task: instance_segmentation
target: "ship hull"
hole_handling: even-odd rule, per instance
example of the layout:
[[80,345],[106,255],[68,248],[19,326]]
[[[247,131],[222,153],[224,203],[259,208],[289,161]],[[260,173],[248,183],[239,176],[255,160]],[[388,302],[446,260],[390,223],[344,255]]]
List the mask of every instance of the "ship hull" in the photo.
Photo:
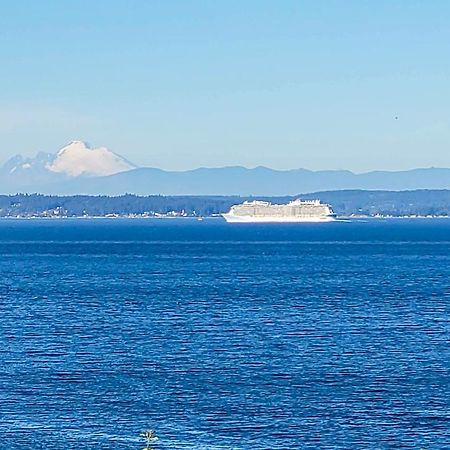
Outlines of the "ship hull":
[[260,217],[250,216],[238,216],[231,214],[221,214],[228,223],[311,223],[332,222],[336,220],[335,216],[312,217],[306,217],[290,216],[284,217],[264,216]]

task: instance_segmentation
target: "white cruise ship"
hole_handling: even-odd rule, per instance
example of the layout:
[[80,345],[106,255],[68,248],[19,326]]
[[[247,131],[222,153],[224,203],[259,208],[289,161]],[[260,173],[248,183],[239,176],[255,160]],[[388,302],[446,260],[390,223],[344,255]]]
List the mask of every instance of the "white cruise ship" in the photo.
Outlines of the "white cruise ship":
[[329,222],[335,220],[335,215],[330,205],[326,204],[322,204],[319,200],[303,200],[298,199],[286,204],[274,204],[264,201],[246,201],[241,204],[232,206],[229,212],[222,215],[226,221],[231,223],[244,222],[250,223],[257,222]]

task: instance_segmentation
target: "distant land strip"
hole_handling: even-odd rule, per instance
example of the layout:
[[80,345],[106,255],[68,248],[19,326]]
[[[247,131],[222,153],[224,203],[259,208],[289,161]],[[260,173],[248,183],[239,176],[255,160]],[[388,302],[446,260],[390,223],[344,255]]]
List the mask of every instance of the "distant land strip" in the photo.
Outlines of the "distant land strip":
[[155,217],[166,216],[209,217],[228,211],[231,206],[247,200],[264,200],[276,203],[286,203],[296,198],[307,199],[318,199],[331,205],[338,216],[389,217],[433,216],[450,217],[450,190],[375,191],[363,190],[340,190],[309,193],[292,196],[271,197],[209,196],[139,196],[130,194],[119,196],[90,196],[86,195],[58,196],[34,194],[0,195],[0,217],[19,218],[48,217]]

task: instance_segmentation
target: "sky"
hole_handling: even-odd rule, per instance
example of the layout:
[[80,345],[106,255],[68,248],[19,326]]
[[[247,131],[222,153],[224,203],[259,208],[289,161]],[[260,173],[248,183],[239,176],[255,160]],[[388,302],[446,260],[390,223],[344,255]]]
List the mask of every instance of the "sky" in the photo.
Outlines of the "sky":
[[38,151],[55,152],[71,140],[84,140],[95,146],[106,146],[138,165],[174,170],[235,165],[253,167],[261,165],[275,168],[346,169],[361,172],[380,169],[393,170],[421,167],[450,167],[450,2],[446,0],[421,1],[415,0],[291,0],[220,0],[216,1],[162,0],[53,0],[0,0],[0,164],[18,152],[29,157]]

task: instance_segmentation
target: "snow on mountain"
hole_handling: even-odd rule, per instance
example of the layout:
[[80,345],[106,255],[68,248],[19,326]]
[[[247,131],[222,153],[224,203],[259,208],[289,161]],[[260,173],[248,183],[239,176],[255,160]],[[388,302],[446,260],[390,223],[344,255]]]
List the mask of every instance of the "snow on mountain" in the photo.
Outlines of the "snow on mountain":
[[18,173],[25,170],[30,170],[43,169],[48,162],[52,159],[52,155],[43,152],[39,152],[34,158],[25,158],[21,155],[17,155],[13,157],[5,163],[1,169],[1,172],[8,174]]
[[120,156],[112,152],[105,147],[92,148],[82,141],[73,141],[58,152],[52,161],[50,161],[46,164],[46,168],[52,172],[65,174],[70,177],[87,176],[105,176],[127,171],[136,168],[134,165]]
[[132,163],[104,147],[96,148],[92,148],[82,141],[73,141],[64,147],[55,154],[40,152],[34,157],[24,157],[20,155],[16,155],[4,164],[0,169],[0,175],[11,177],[18,179],[24,177],[28,179],[38,176],[41,178],[46,177],[51,181],[52,176],[58,178],[63,177],[74,178],[80,176],[103,176],[112,175],[136,168]]
[[260,195],[268,196],[277,195],[296,195],[302,192],[309,192],[356,189],[379,190],[450,189],[450,169],[440,168],[417,169],[394,172],[380,171],[357,174],[343,170],[312,171],[304,169],[299,169],[280,171],[262,167],[251,169],[240,167],[206,168],[177,172],[169,171],[153,168],[137,168],[125,159],[103,147],[92,148],[80,141],[73,141],[55,154],[39,153],[33,158],[18,156],[13,157],[0,168],[0,194],[26,193],[116,195],[127,193],[143,195],[157,194],[164,195]]
[[132,163],[103,147],[97,148],[91,148],[86,144],[80,141],[73,141],[56,153],[48,153],[40,152],[34,157],[24,157],[20,155],[16,155],[0,167],[0,193],[31,192],[46,192],[56,185],[68,183],[72,180],[94,178],[119,174],[136,168]]

